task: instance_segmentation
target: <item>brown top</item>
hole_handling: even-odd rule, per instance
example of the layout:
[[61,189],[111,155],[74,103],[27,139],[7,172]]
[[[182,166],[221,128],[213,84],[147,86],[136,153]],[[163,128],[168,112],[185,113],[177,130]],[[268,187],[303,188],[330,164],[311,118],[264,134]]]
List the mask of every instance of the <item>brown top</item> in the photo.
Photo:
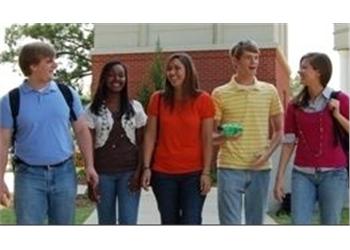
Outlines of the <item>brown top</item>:
[[136,169],[138,162],[138,150],[137,146],[131,143],[125,132],[121,124],[121,116],[119,112],[115,112],[113,115],[114,122],[113,127],[105,144],[101,147],[94,150],[94,155],[95,165],[96,171],[100,174],[113,174],[118,172],[134,170]]

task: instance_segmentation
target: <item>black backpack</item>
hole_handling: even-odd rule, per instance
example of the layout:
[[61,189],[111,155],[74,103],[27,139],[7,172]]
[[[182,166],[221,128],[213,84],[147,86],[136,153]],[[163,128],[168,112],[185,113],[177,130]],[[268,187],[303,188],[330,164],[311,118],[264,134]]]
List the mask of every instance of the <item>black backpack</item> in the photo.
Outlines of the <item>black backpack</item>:
[[[11,111],[13,122],[13,129],[12,136],[11,140],[12,152],[14,152],[14,144],[17,131],[17,117],[19,113],[20,101],[20,97],[19,88],[17,87],[9,92],[9,99]],[[69,108],[70,112],[70,121],[76,121],[77,119],[76,115],[73,109],[73,95],[71,91],[67,85],[59,83],[57,83],[57,85],[65,100]]]
[[[336,146],[339,142],[340,143],[345,154],[347,158],[347,165],[348,175],[349,173],[349,134],[343,128],[336,119],[332,116],[333,126],[333,131],[335,139],[335,142]],[[340,93],[340,91],[333,91],[330,97],[334,99],[339,99],[337,98]]]

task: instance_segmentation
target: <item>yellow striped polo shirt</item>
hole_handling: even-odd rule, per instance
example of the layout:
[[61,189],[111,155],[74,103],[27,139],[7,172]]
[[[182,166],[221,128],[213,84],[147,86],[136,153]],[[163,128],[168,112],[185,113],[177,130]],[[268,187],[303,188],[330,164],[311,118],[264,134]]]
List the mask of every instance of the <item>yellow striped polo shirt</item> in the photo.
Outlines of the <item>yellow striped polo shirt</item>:
[[[267,148],[270,142],[269,137],[269,120],[271,116],[277,115],[282,113],[282,106],[276,88],[271,84],[255,79],[253,85],[246,86],[238,84],[235,80],[235,76],[233,76],[230,82],[213,90],[212,95],[214,101],[216,112],[215,119],[220,124],[232,122],[239,122],[243,127],[243,132],[241,137],[235,141],[228,141],[221,145],[217,160],[217,167],[237,169],[249,169],[257,156]],[[271,168],[271,163],[270,161],[260,169],[267,169]]]

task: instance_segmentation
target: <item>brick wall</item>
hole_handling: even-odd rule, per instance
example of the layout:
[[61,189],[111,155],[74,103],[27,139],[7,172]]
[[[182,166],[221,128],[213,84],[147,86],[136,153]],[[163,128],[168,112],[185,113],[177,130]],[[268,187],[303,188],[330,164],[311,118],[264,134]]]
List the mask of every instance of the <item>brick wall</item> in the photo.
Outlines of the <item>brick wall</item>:
[[[132,54],[123,54],[93,55],[92,58],[92,84],[91,89],[93,94],[96,89],[101,69],[105,63],[112,59],[116,58],[126,64],[128,68],[129,84],[128,82],[130,96],[133,98],[137,97],[137,94],[143,83],[147,83],[150,65],[152,64],[153,58],[153,53],[136,53]],[[233,73],[232,66],[228,53],[228,50],[217,50],[213,51],[191,51],[187,53],[191,55],[199,75],[201,89],[211,92],[215,87],[220,85],[229,81]],[[277,49],[261,49],[260,64],[257,75],[258,79],[272,83],[277,87],[283,104],[286,105],[289,98],[288,83],[289,85],[289,71],[283,58]],[[164,53],[164,58],[168,57],[171,53]]]

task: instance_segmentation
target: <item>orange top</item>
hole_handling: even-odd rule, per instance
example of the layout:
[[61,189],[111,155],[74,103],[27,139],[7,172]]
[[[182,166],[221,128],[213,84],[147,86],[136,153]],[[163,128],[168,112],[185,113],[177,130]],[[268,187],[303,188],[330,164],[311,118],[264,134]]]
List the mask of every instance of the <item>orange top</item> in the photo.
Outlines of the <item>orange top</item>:
[[203,119],[214,117],[215,111],[211,97],[204,91],[194,99],[183,103],[176,103],[173,112],[165,104],[163,98],[159,100],[161,92],[157,92],[152,95],[147,111],[149,116],[154,116],[158,117],[158,130],[153,169],[159,172],[171,174],[181,174],[203,170],[203,150],[201,132],[201,123]]

